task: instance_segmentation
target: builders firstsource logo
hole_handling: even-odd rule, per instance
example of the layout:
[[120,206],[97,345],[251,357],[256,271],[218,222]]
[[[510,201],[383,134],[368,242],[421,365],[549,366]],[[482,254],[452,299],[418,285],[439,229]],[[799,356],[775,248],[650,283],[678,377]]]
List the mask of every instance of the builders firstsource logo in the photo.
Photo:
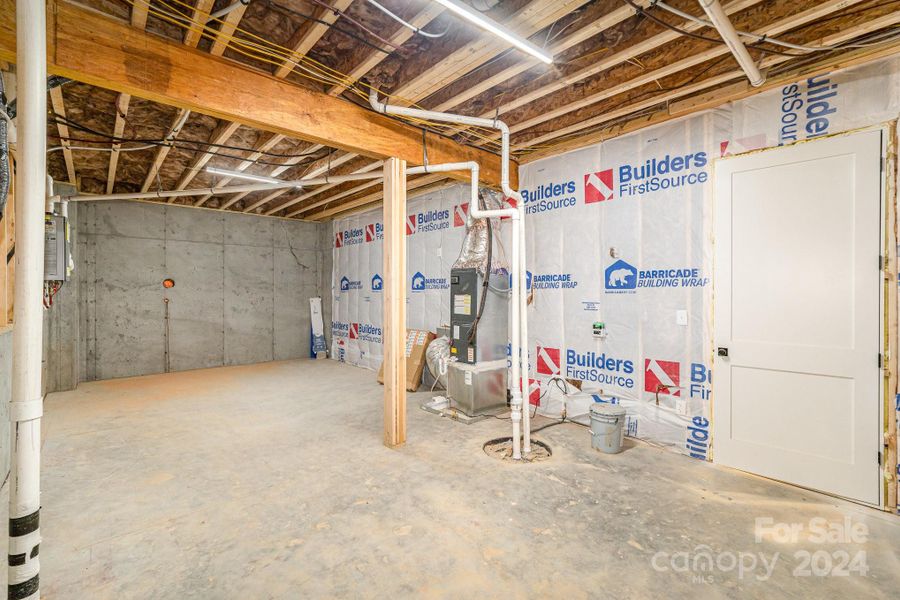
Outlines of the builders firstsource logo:
[[[710,399],[711,383],[711,370],[702,363],[689,363],[689,372],[686,378],[682,378],[682,362],[646,358],[644,364],[644,391],[654,395],[665,395],[675,397],[688,397],[694,399],[706,400]],[[686,386],[681,384],[685,379],[690,379]]]
[[622,199],[665,190],[689,187],[707,182],[710,176],[706,169],[709,161],[705,151],[683,154],[667,154],[660,157],[652,157],[639,164],[622,164],[613,168],[585,175],[585,204],[601,202],[618,198]]
[[606,353],[597,353],[593,351],[583,352],[570,348],[562,355],[559,348],[537,346],[537,373],[545,375],[556,376],[630,389],[634,387],[634,363],[630,360],[618,358]]
[[449,284],[448,279],[443,277],[435,278],[426,277],[422,272],[416,272],[411,279],[411,290],[414,292],[420,292],[428,290],[441,289],[449,289]]
[[367,323],[349,323],[348,334],[349,339],[355,339],[360,341],[364,341],[378,343],[382,343],[382,332],[381,328]]
[[348,276],[343,276],[340,280],[340,291],[344,291],[357,290],[362,288],[361,281],[357,280],[351,280]]
[[332,336],[339,338],[347,338],[349,334],[350,323],[337,321],[332,321]]
[[447,208],[442,210],[430,210],[413,214],[407,216],[406,227],[407,235],[413,235],[419,233],[438,231],[450,228],[450,212]]
[[336,234],[335,246],[339,248],[343,246],[358,245],[363,243],[364,239],[364,230],[361,228],[350,228]]
[[622,259],[616,261],[606,268],[604,272],[604,286],[606,293],[635,293],[637,288],[691,288],[707,286],[710,282],[710,278],[704,275],[701,269],[694,267],[676,267],[640,269]]
[[838,84],[832,82],[829,74],[807,79],[805,82],[796,83],[782,88],[782,97],[779,133],[779,146],[803,139],[818,137],[829,134],[831,122],[837,112],[836,102],[838,98]]
[[614,177],[612,168],[604,171],[591,173],[584,175],[584,193],[585,203],[587,204],[611,200],[614,196]]
[[465,203],[458,205],[454,206],[453,217],[453,227],[461,227],[465,226],[467,221],[469,208],[469,203]]
[[562,182],[555,182],[539,185],[531,189],[522,189],[521,193],[524,200],[527,214],[537,214],[560,209],[573,207],[577,204],[576,193],[576,184],[574,180]]
[[368,243],[383,239],[383,224],[379,222],[365,225],[365,242]]

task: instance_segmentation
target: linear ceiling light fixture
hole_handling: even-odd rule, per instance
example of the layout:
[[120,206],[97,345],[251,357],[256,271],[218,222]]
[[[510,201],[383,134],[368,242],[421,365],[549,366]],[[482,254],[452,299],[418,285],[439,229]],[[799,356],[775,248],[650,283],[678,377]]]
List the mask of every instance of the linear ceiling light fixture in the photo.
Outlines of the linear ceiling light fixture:
[[[211,174],[233,178],[237,178],[252,181],[263,183],[271,183],[275,184],[290,183],[283,180],[265,176],[249,174],[244,172],[218,168],[216,167],[208,167],[204,170]],[[298,188],[302,188],[302,185],[298,183],[295,187]]]
[[520,36],[515,34],[501,24],[479,13],[471,7],[458,0],[433,0],[457,15],[467,20],[478,27],[504,40],[520,50],[547,64],[553,64],[553,57],[544,50]]

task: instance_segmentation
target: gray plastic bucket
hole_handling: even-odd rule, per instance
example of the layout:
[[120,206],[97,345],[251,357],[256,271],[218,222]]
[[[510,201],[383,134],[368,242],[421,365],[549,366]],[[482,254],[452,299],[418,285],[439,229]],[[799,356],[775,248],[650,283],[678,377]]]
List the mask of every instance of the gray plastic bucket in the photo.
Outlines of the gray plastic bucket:
[[626,411],[621,405],[602,403],[591,404],[590,411],[592,447],[605,453],[614,454],[622,451],[625,427]]

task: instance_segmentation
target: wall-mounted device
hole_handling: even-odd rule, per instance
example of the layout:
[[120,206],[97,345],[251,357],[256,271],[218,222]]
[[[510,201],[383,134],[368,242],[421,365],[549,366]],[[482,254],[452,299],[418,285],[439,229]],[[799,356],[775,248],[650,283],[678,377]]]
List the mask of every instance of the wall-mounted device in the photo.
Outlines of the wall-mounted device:
[[45,214],[45,235],[44,280],[63,282],[68,281],[69,275],[69,241],[68,222],[66,218],[59,215]]
[[593,337],[600,339],[605,339],[607,336],[607,331],[606,326],[604,322],[594,322],[592,325],[592,333]]

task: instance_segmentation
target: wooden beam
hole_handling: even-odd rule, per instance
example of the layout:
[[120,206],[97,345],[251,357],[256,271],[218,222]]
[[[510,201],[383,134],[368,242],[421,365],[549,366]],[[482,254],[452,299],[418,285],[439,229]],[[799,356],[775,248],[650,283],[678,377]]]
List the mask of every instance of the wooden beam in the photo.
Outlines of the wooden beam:
[[[304,218],[308,220],[323,220],[346,211],[364,206],[373,205],[379,202],[383,199],[383,190],[379,189],[378,191],[356,199],[308,215]],[[443,180],[448,178],[448,174],[429,174],[407,181],[407,190],[414,190]]]
[[246,11],[248,4],[241,4],[240,6],[228,13],[222,22],[216,35],[209,53],[214,56],[222,56],[229,45],[230,41]]
[[[349,80],[357,81],[372,69],[386,59],[389,55],[379,51],[372,51],[362,62],[347,73]],[[411,25],[420,29],[424,27],[438,16],[443,13],[444,9],[439,3],[429,2],[423,9],[407,22]],[[397,46],[401,46],[412,37],[416,32],[402,24],[388,41]],[[331,96],[339,96],[347,87],[343,85],[334,85],[326,93]]]
[[285,78],[295,68],[295,62],[299,62],[328,30],[333,23],[338,19],[339,13],[347,9],[353,0],[338,0],[331,2],[332,10],[328,10],[324,8],[319,9],[317,16],[318,21],[311,22],[310,26],[301,25],[286,45],[292,50],[290,59],[285,60],[281,65],[276,68],[274,75],[280,78]]
[[[343,100],[297,86],[219,57],[214,57],[141,31],[92,10],[67,2],[50,0],[55,13],[49,28],[49,72],[110,89],[291,137],[298,138],[379,159],[396,156],[414,164],[421,164],[421,130]],[[429,142],[429,157],[433,163],[476,161],[482,166],[482,181],[489,185],[499,186],[499,156],[435,136]],[[15,13],[13,0],[0,0],[0,59],[15,61]],[[514,187],[517,169],[514,164],[510,169]]]
[[191,47],[197,47],[200,40],[203,35],[209,15],[212,10],[215,0],[197,0],[191,19],[193,22],[190,27],[186,30],[183,41],[184,45]]
[[[196,158],[194,163],[184,171],[176,186],[176,190],[184,190],[187,186],[207,164],[218,150],[216,147],[210,147]],[[239,123],[225,121],[220,123],[210,136],[209,143],[214,144],[224,144],[234,133],[240,127]],[[173,203],[176,198],[173,197],[168,199],[168,203]]]
[[387,447],[394,448],[404,444],[406,440],[406,281],[406,161],[391,157],[385,162],[383,192],[385,198],[383,215],[384,229],[383,269],[384,275],[384,320],[383,332],[384,364],[384,443]]
[[142,30],[146,28],[146,27],[151,0],[135,0],[132,5],[130,21],[132,26]]
[[[69,184],[77,185],[73,154],[69,148],[70,144],[68,140],[69,132],[68,126],[62,123],[57,123],[57,129],[58,133],[61,138],[60,145],[64,147],[63,152]],[[62,86],[57,86],[50,90],[51,105],[54,113],[62,119],[66,119],[66,114],[62,90]]]
[[[146,192],[149,188],[156,178],[159,170],[172,147],[167,145],[159,147],[141,189],[142,192]],[[183,125],[190,114],[190,110],[182,109],[178,112],[169,130],[164,139],[171,141],[175,140],[180,132]]]
[[[802,65],[770,78],[760,87],[753,87],[744,81],[678,102],[673,102],[665,108],[648,115],[641,116],[605,129],[589,133],[524,155],[520,160],[523,164],[611,139],[650,126],[748,97],[792,83],[798,80],[817,76],[895,55],[900,53],[900,40],[882,45],[851,50],[837,57],[829,57],[808,65]],[[890,24],[900,22],[900,13],[895,12],[818,41],[824,44],[833,44],[852,39],[869,31],[873,31]],[[743,71],[735,70],[699,82],[686,88],[689,93],[723,84],[730,80],[743,76]],[[656,96],[644,102],[623,107],[619,116],[626,116],[642,105],[651,106],[673,99],[676,91]],[[608,121],[604,118],[618,113],[611,112],[580,123],[579,130]],[[790,59],[782,56],[775,56],[763,61],[764,68]],[[516,148],[524,148],[534,142],[530,140]],[[563,130],[552,133],[553,138]]]
[[[131,95],[123,93],[118,96],[115,107],[115,120],[113,136],[117,138],[121,138],[124,132],[124,128],[126,123],[126,117],[129,107]],[[108,194],[113,193],[116,177],[117,166],[119,158],[121,144],[115,142],[112,147],[108,169],[106,192]]]

